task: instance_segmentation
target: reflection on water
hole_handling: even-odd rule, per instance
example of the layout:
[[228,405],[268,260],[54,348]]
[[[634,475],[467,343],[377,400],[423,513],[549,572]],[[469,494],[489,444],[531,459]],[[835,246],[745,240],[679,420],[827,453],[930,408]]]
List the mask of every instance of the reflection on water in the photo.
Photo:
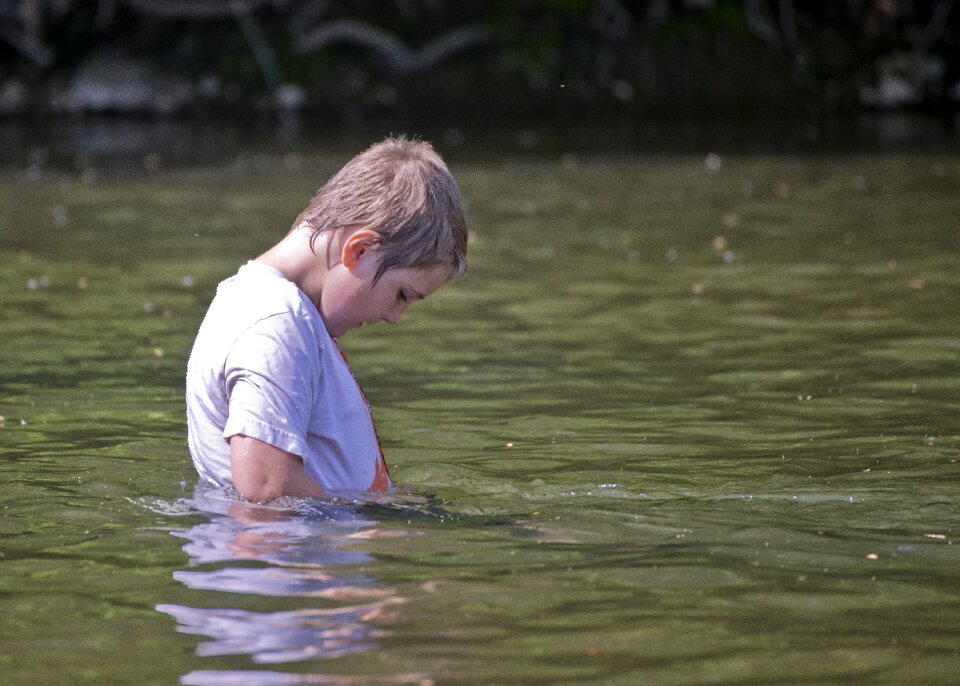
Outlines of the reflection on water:
[[342,686],[384,685],[389,686],[432,686],[434,682],[429,678],[419,674],[408,674],[384,677],[380,676],[348,677],[328,675],[257,671],[207,671],[188,674],[180,682],[185,686],[303,686],[307,685]]
[[[176,618],[180,632],[208,637],[196,648],[199,656],[247,655],[258,665],[337,657],[372,649],[383,630],[377,626],[390,619],[392,609],[406,600],[356,568],[372,561],[372,557],[354,547],[358,540],[378,535],[373,523],[345,504],[294,501],[268,506],[247,503],[233,498],[225,490],[200,487],[186,505],[208,519],[174,535],[187,540],[182,549],[190,556],[191,570],[175,570],[173,577],[189,589],[243,595],[223,597],[222,605],[212,607],[160,604],[157,609]],[[289,683],[293,676],[244,671],[236,674],[229,672],[193,672],[184,677],[183,684],[227,683]],[[267,612],[237,607],[259,597],[300,599],[293,608]],[[209,592],[201,597],[209,603]]]

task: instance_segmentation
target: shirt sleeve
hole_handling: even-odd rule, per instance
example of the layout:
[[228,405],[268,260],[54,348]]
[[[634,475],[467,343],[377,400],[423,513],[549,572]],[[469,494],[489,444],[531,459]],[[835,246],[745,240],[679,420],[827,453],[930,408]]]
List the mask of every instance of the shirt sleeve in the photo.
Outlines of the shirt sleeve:
[[227,440],[236,433],[249,436],[292,454],[303,456],[307,448],[307,429],[320,373],[318,339],[304,322],[292,314],[283,313],[262,319],[241,334],[234,344],[225,361],[225,377],[230,411],[222,436]]

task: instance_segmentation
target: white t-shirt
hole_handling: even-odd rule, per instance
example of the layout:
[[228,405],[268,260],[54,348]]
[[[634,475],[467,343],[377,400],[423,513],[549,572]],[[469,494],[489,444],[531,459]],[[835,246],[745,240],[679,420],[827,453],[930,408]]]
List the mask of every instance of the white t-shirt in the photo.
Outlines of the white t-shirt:
[[222,282],[199,330],[187,367],[186,394],[189,445],[194,464],[201,477],[219,486],[232,486],[229,438],[239,433],[302,457],[307,474],[328,492],[386,491],[390,483],[368,405],[337,343],[328,333],[315,306],[298,287],[273,268],[253,260],[240,268],[236,275]]

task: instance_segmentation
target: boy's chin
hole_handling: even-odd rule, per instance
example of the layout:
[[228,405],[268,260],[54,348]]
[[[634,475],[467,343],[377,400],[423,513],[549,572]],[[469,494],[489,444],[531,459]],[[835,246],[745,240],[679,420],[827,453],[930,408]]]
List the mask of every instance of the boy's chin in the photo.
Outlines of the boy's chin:
[[347,333],[352,325],[341,322],[330,321],[321,314],[321,318],[328,333],[332,338],[338,339]]
[[347,325],[335,328],[328,328],[329,333],[333,338],[338,339],[344,336],[352,330],[361,328],[365,324],[362,323],[358,324]]

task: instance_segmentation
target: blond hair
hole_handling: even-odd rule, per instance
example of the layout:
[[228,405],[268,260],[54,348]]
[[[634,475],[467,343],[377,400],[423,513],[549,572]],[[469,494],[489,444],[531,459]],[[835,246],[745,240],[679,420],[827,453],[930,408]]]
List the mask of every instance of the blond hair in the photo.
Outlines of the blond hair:
[[295,222],[295,228],[305,226],[311,230],[311,250],[321,233],[359,225],[379,233],[381,261],[375,276],[375,281],[391,268],[428,268],[447,265],[455,278],[466,270],[467,228],[462,199],[457,184],[441,158],[428,142],[400,137],[388,137],[352,159],[320,189]]

